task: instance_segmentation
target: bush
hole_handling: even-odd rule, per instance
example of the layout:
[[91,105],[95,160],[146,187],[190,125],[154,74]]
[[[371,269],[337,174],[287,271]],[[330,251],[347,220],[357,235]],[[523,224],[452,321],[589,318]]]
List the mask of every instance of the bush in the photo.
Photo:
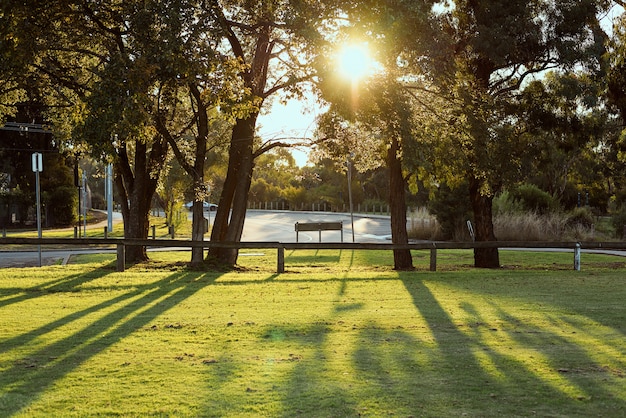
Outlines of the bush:
[[49,192],[46,204],[47,207],[48,223],[55,226],[66,226],[74,224],[77,219],[76,209],[78,204],[78,197],[75,188],[70,186],[63,186],[55,189],[51,192]]
[[436,217],[428,213],[428,211],[424,208],[419,208],[409,213],[409,221],[408,234],[410,239],[427,240],[434,240],[441,239],[441,229],[437,221]]
[[580,207],[573,210],[567,214],[567,227],[576,227],[581,226],[587,228],[591,228],[595,223],[595,218],[593,214],[589,208],[584,207]]
[[534,212],[527,212],[525,213],[505,213],[494,216],[494,233],[499,240],[512,241],[537,241],[560,240],[563,236],[565,232],[566,217],[556,214],[540,215]]
[[428,211],[437,217],[443,239],[464,238],[467,234],[466,220],[472,219],[472,212],[468,192],[467,182],[454,188],[450,188],[447,184],[442,184],[435,193],[433,198],[429,203]]
[[493,215],[495,216],[514,213],[520,213],[524,212],[524,207],[522,203],[514,198],[512,194],[505,190],[501,193],[496,196],[493,200],[493,209],[492,207]]
[[626,225],[626,206],[622,206],[622,207],[618,212],[614,213],[611,219],[612,226],[614,227],[616,237],[624,239],[626,237],[624,233],[624,229]]
[[96,209],[106,209],[106,201],[104,196],[100,193],[92,192],[91,199],[92,203],[92,207]]
[[553,198],[550,194],[544,191],[532,184],[523,184],[513,189],[512,189],[510,193],[513,200],[519,202],[523,210],[536,212],[540,214],[545,214],[556,211],[560,208],[557,200]]

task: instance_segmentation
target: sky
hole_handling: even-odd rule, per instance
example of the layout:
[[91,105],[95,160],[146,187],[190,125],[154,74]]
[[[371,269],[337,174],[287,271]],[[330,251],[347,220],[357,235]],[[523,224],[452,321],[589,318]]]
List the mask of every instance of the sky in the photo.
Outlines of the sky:
[[[281,104],[279,100],[275,100],[271,103],[271,107],[260,115],[257,122],[259,136],[265,141],[290,138],[294,139],[308,138],[312,138],[316,127],[315,118],[323,113],[323,109],[316,103],[314,98],[311,97],[304,100],[291,99],[285,104]],[[301,167],[307,164],[308,158],[308,150],[304,149],[292,149],[291,151],[296,161],[296,164]]]

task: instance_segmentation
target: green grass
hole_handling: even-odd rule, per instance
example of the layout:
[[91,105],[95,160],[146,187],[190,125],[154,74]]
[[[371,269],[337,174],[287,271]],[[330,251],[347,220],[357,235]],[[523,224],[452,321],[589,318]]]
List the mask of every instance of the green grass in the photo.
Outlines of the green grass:
[[[99,212],[94,212],[90,215],[87,227],[86,237],[93,238],[104,238],[104,228],[99,222],[106,221],[106,214]],[[150,215],[149,218],[149,224],[155,226],[155,238],[170,238],[170,233],[165,218]],[[74,226],[60,228],[44,228],[42,231],[42,237],[47,238],[74,238]],[[39,235],[35,226],[27,229],[10,229],[5,231],[6,235],[10,237],[35,238]],[[189,238],[191,235],[191,221],[185,218],[178,222],[176,233],[176,238]],[[113,223],[113,229],[107,232],[108,238],[122,238],[124,234],[123,224],[120,220]],[[148,232],[150,239],[152,236],[152,228],[150,227]],[[84,234],[81,223],[81,237]]]
[[202,272],[186,269],[189,252],[151,253],[151,261],[116,273],[114,255],[75,256],[67,266],[0,270],[0,416],[392,416],[626,416],[626,293],[623,258],[583,254],[583,272],[572,271],[572,254],[501,251],[503,270],[470,269],[471,252],[439,251],[438,267],[443,271],[428,272],[428,252],[415,253],[417,272],[393,272],[391,254],[377,251],[326,251],[287,252],[285,274],[275,274],[275,253],[240,256],[240,269],[229,272]]

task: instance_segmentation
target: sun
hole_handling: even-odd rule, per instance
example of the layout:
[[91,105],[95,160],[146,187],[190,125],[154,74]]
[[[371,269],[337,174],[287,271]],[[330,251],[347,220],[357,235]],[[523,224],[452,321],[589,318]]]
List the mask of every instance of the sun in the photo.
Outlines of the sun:
[[368,46],[364,43],[345,44],[338,52],[338,69],[343,76],[352,80],[353,81],[357,81],[363,78],[371,71],[372,63]]

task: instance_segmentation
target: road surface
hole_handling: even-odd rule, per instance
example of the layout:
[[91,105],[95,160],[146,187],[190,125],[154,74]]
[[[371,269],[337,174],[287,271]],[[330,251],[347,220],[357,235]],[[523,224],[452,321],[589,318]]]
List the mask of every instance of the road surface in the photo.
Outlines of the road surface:
[[[319,212],[301,212],[248,210],[243,232],[242,241],[263,241],[296,242],[295,222],[343,222],[343,242],[352,242],[351,214]],[[386,242],[391,239],[389,216],[370,216],[354,215],[354,230],[355,242]],[[0,267],[15,267],[38,266],[38,251],[4,251],[0,247]],[[76,249],[63,250],[42,250],[42,265],[50,265],[58,263],[66,263],[72,254],[107,252],[115,252],[115,250],[89,249]],[[323,242],[341,242],[341,231],[322,231],[321,238]],[[298,242],[316,242],[320,239],[317,231],[312,232],[299,232]],[[205,216],[210,218],[212,224],[215,212],[205,212]],[[102,225],[94,225],[87,228],[102,228]],[[47,236],[44,230],[43,237]]]
[[[341,213],[311,212],[274,211],[248,210],[243,232],[242,241],[265,241],[296,242],[295,222],[343,222],[343,242],[352,242],[352,231],[350,214]],[[368,215],[354,215],[354,232],[355,242],[385,242],[391,239],[391,233],[390,220],[388,216]],[[319,242],[319,234],[316,230],[311,232],[298,232],[298,242]],[[341,231],[322,231],[321,236],[322,242],[341,242]]]

